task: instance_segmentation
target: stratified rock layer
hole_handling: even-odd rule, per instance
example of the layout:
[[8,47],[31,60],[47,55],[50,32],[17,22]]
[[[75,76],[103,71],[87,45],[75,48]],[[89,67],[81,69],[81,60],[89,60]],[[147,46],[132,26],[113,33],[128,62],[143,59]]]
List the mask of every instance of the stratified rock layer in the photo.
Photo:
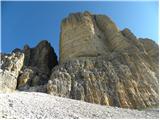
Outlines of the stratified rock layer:
[[61,29],[60,52],[60,65],[54,68],[51,76],[47,86],[47,92],[50,94],[57,95],[99,104],[115,106],[131,108],[139,108],[146,107],[159,104],[158,103],[158,50],[159,48],[157,44],[148,39],[147,40],[137,39],[135,35],[127,28],[121,31],[119,30],[109,17],[102,15],[93,15],[87,11],[83,13],[79,13],[71,14],[66,18],[62,22]]
[[10,53],[12,54],[5,54],[1,53],[1,58],[0,73],[0,92],[11,92],[15,90],[17,85],[17,79],[19,75],[19,73],[23,65],[24,58],[24,54],[19,51],[15,52]]

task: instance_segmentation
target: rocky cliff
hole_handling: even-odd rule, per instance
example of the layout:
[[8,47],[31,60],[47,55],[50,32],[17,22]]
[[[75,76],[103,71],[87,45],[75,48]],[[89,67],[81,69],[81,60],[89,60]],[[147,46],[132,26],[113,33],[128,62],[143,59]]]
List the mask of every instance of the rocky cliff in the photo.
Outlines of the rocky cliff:
[[3,54],[1,53],[0,71],[0,92],[11,92],[15,90],[17,85],[17,81],[21,68],[23,67],[24,55],[23,53],[16,51],[18,52],[13,52],[10,54]]
[[107,105],[130,108],[138,108],[147,107],[158,104],[158,84],[159,86],[158,77],[158,50],[159,48],[157,44],[151,40],[147,39],[139,39],[127,28],[121,31],[117,28],[114,22],[108,17],[104,15],[94,15],[88,12],[78,13],[71,14],[66,18],[62,22],[61,27],[60,50],[60,65],[54,68],[47,86],[47,90],[49,94],[57,95],[71,98],[79,100],[83,100],[88,102]]
[[[25,45],[23,51],[25,56],[23,68],[21,73],[19,76],[18,80],[18,84],[17,88],[21,90],[26,90],[30,89],[32,92],[32,88],[30,87],[36,87],[37,91],[46,92],[46,86],[43,85],[47,84],[49,78],[51,73],[50,73],[53,67],[58,64],[57,57],[55,53],[53,48],[51,46],[49,42],[45,40],[42,40],[37,46],[33,48],[31,48],[27,45]],[[33,91],[35,91],[34,88]]]
[[123,48],[123,49],[129,46],[128,43],[127,39],[123,36],[114,23],[109,17],[102,15],[92,15],[92,14],[88,12],[83,12],[85,13],[79,13],[71,14],[66,18],[62,21],[61,28],[60,50],[60,62],[62,63],[67,60],[70,59],[83,56],[85,57],[89,57],[91,56],[95,57],[100,55],[104,55],[114,50],[119,50]]
[[104,15],[95,15],[88,12],[82,13],[74,13],[63,19],[61,26],[60,41],[60,64],[58,65],[57,57],[52,47],[48,41],[44,40],[39,43],[35,48],[31,48],[27,45],[24,46],[23,50],[17,48],[10,54],[1,54],[0,85],[0,92],[14,91],[15,89],[25,91],[31,91],[46,92],[49,94],[75,99],[98,104],[130,108],[143,108],[153,106],[159,104],[159,92],[158,88],[159,84],[159,46],[153,41],[149,39],[137,38],[127,27],[123,30],[119,30],[115,23],[108,17]]
[[46,85],[50,76],[52,68],[56,65],[58,64],[57,57],[53,49],[48,41],[44,40],[37,45],[37,46],[33,48],[31,48],[27,45],[25,45],[23,50],[17,48],[13,50],[11,54],[1,54],[1,59],[0,86],[0,92],[8,92],[16,90],[14,89],[29,91],[35,91],[46,92]]

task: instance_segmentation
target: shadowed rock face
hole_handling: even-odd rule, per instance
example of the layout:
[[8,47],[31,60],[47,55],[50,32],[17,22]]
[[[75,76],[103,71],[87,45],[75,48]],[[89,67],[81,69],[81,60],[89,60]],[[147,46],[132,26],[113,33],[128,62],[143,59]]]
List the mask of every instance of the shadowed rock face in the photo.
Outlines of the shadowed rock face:
[[115,106],[130,108],[138,108],[147,107],[158,104],[158,61],[158,45],[151,40],[147,39],[137,39],[135,35],[127,28],[121,31],[119,30],[109,17],[102,15],[93,15],[87,11],[83,13],[77,13],[71,14],[66,18],[62,22],[61,28],[60,51],[60,65],[53,68],[52,73],[47,85],[47,92],[50,94],[57,95],[99,104]]
[[53,48],[52,48],[50,44],[47,40],[44,40],[40,42],[35,48],[31,48],[27,45],[24,46],[25,61],[24,65],[27,66],[37,67],[37,68],[46,73],[49,73],[54,66],[58,64],[57,59],[57,57],[55,53]]
[[22,90],[24,90],[29,89],[29,88],[34,86],[45,85],[48,81],[48,79],[50,75],[50,73],[53,67],[58,64],[57,59],[57,57],[55,53],[53,48],[51,46],[49,42],[45,40],[42,40],[37,46],[33,48],[31,48],[27,45],[25,45],[23,51],[25,55],[24,64],[22,72],[19,77],[18,80],[18,88]]
[[53,49],[48,41],[44,40],[37,45],[37,46],[33,48],[31,48],[27,45],[25,45],[23,50],[17,48],[13,50],[11,54],[2,54],[1,52],[0,77],[0,92],[10,92],[15,90],[16,88],[20,90],[31,91],[47,92],[46,91],[46,85],[50,76],[52,68],[56,65],[58,64],[57,57]]

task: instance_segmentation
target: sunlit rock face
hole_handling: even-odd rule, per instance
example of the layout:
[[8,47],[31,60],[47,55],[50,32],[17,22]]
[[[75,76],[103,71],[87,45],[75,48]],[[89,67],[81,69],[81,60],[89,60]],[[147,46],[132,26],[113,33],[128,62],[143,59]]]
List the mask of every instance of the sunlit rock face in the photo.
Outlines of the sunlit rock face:
[[53,68],[52,73],[48,82],[47,87],[47,91],[49,94],[72,98],[98,104],[130,108],[140,108],[152,106],[158,104],[158,84],[159,86],[158,77],[158,50],[159,48],[157,44],[151,40],[147,39],[139,39],[127,28],[121,31],[115,25],[110,18],[104,15],[94,15],[88,12],[78,13],[71,14],[66,18],[62,22],[61,27],[60,50],[60,65]]
[[31,48],[27,45],[24,46],[23,50],[17,49],[13,50],[11,54],[1,54],[0,73],[0,92],[11,92],[16,90],[29,91],[46,92],[52,95],[56,95],[98,104],[130,108],[144,108],[159,104],[158,88],[159,84],[158,78],[159,76],[159,46],[152,40],[145,38],[138,38],[127,28],[120,30],[110,18],[104,15],[95,15],[88,12],[76,13],[71,14],[62,21],[60,39],[60,64],[58,65],[57,57],[50,43],[45,40],[41,41],[35,48]]
[[66,61],[66,60],[78,57],[87,56],[93,56],[93,57],[106,54],[111,51],[127,47],[128,44],[126,39],[121,33],[116,26],[111,20],[109,17],[102,15],[92,15],[92,14],[88,12],[83,12],[85,13],[79,13],[71,14],[66,18],[62,21],[61,28],[60,50],[60,62]]
[[4,92],[3,93],[7,92],[11,92],[15,90],[17,85],[17,79],[19,75],[20,71],[23,66],[24,58],[24,54],[20,51],[15,51],[17,52],[13,52],[10,54],[5,54],[1,53],[0,55],[1,59],[0,68],[0,92]]

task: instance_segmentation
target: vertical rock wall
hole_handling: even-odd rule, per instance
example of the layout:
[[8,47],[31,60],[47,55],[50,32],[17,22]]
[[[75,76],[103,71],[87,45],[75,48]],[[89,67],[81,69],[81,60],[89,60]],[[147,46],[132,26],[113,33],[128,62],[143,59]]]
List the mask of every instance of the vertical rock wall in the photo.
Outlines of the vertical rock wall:
[[49,94],[61,96],[84,101],[98,104],[107,105],[130,108],[143,108],[148,107],[159,104],[158,97],[159,90],[158,89],[159,82],[158,81],[158,63],[158,45],[151,40],[147,39],[139,39],[127,28],[121,31],[119,30],[109,17],[102,15],[93,15],[87,11],[83,13],[77,13],[71,14],[66,18],[62,22],[61,28],[60,51],[60,65],[53,68],[51,76],[49,81],[47,85],[47,91]]
[[[127,39],[123,36],[116,26],[111,20],[109,17],[102,15],[92,15],[92,14],[88,12],[83,12],[85,13],[81,13],[71,14],[66,18],[62,21],[61,28],[60,48],[60,62],[62,63],[67,60],[74,58],[87,56],[91,56],[93,57],[106,54],[111,51],[123,48],[128,47]],[[109,46],[110,50],[108,48]]]

